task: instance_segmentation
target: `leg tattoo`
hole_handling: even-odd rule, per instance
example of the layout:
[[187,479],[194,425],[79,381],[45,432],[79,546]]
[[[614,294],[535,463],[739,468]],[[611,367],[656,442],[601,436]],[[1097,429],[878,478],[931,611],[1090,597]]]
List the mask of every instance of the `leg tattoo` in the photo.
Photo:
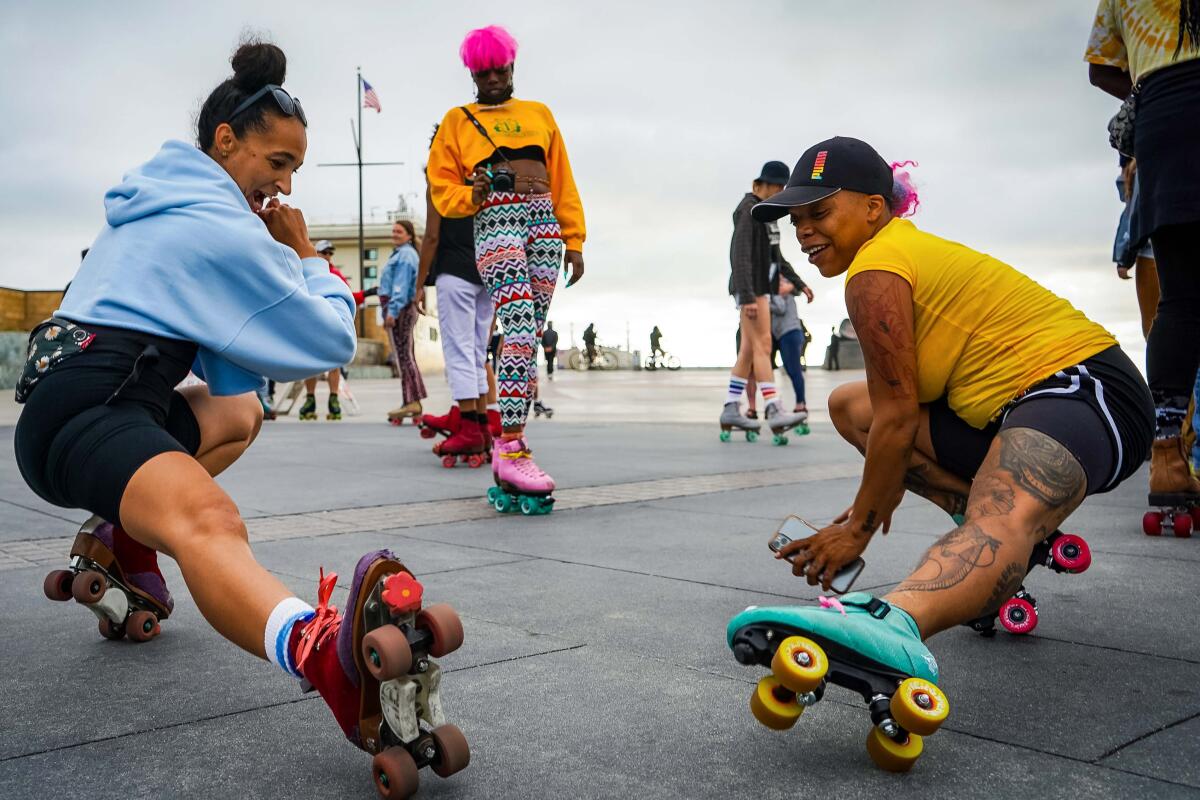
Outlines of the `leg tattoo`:
[[978,524],[967,524],[952,531],[936,543],[926,552],[922,561],[910,576],[896,588],[897,592],[913,591],[928,592],[945,590],[960,584],[977,568],[986,569],[993,567],[996,562],[996,554],[1001,545],[1001,541],[988,535]]

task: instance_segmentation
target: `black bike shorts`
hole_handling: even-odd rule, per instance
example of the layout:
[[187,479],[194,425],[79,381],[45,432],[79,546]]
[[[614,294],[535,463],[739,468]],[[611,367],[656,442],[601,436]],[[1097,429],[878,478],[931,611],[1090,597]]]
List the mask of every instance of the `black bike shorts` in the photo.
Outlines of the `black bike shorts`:
[[14,436],[17,464],[26,482],[38,496],[58,506],[85,509],[111,522],[119,522],[119,506],[128,482],[142,465],[163,452],[180,452],[195,456],[200,446],[200,427],[187,401],[174,387],[187,375],[197,350],[194,344],[121,329],[83,325],[97,336],[87,349],[52,368],[34,388],[21,413]]
[[1154,433],[1154,408],[1144,379],[1121,349],[1115,345],[1035,385],[1009,404],[997,419],[981,430],[971,426],[951,411],[944,397],[928,405],[930,433],[938,464],[968,482],[973,480],[997,433],[1008,428],[1030,428],[1050,436],[1071,452],[1087,474],[1087,495],[1108,492],[1134,473],[1147,458]]

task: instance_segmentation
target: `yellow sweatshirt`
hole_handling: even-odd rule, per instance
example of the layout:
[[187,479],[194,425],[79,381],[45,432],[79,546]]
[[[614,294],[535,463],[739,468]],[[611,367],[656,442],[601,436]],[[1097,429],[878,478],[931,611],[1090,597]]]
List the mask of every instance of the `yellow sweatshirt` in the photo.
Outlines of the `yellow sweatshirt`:
[[[581,251],[586,234],[583,210],[561,134],[549,109],[542,103],[513,98],[499,105],[486,107],[474,102],[466,106],[485,128],[497,147],[520,148],[532,145],[540,147],[545,157],[555,214],[560,224],[566,249]],[[431,146],[427,170],[433,204],[442,217],[459,218],[474,215],[479,209],[472,201],[471,177],[476,165],[491,158],[496,150],[473,125],[461,108],[455,107],[446,113]]]

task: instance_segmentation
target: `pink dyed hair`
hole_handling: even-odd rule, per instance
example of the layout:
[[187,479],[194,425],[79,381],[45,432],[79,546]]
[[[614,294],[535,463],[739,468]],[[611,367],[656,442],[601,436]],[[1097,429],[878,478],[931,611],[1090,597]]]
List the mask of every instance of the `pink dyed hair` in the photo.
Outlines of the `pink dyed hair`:
[[893,189],[889,204],[893,214],[899,217],[906,217],[914,215],[920,204],[919,196],[909,172],[903,168],[911,166],[915,167],[920,165],[914,161],[893,162],[889,165],[893,174]]
[[465,66],[473,73],[505,66],[514,62],[518,47],[517,42],[507,30],[500,26],[494,25],[470,31],[464,39],[460,47],[460,55]]

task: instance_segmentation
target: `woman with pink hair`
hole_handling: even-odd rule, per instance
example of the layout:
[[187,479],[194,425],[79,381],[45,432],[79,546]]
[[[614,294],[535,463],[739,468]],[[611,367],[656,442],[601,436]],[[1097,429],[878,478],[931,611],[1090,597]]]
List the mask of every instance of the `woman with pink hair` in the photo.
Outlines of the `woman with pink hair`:
[[[431,145],[427,171],[432,203],[442,218],[457,219],[473,216],[476,266],[505,335],[497,377],[503,434],[493,444],[493,469],[497,487],[489,491],[489,498],[500,512],[519,508],[524,514],[547,513],[552,509],[554,480],[534,463],[523,433],[537,381],[537,350],[560,267],[565,263],[571,270],[570,286],[583,275],[584,216],[562,136],[549,109],[544,104],[513,97],[513,76],[517,42],[503,27],[491,26],[469,32],[459,52],[476,85],[477,102],[448,110]],[[486,425],[486,418],[478,411],[461,411],[461,426],[472,428]],[[485,347],[487,342],[473,342],[475,348]]]

